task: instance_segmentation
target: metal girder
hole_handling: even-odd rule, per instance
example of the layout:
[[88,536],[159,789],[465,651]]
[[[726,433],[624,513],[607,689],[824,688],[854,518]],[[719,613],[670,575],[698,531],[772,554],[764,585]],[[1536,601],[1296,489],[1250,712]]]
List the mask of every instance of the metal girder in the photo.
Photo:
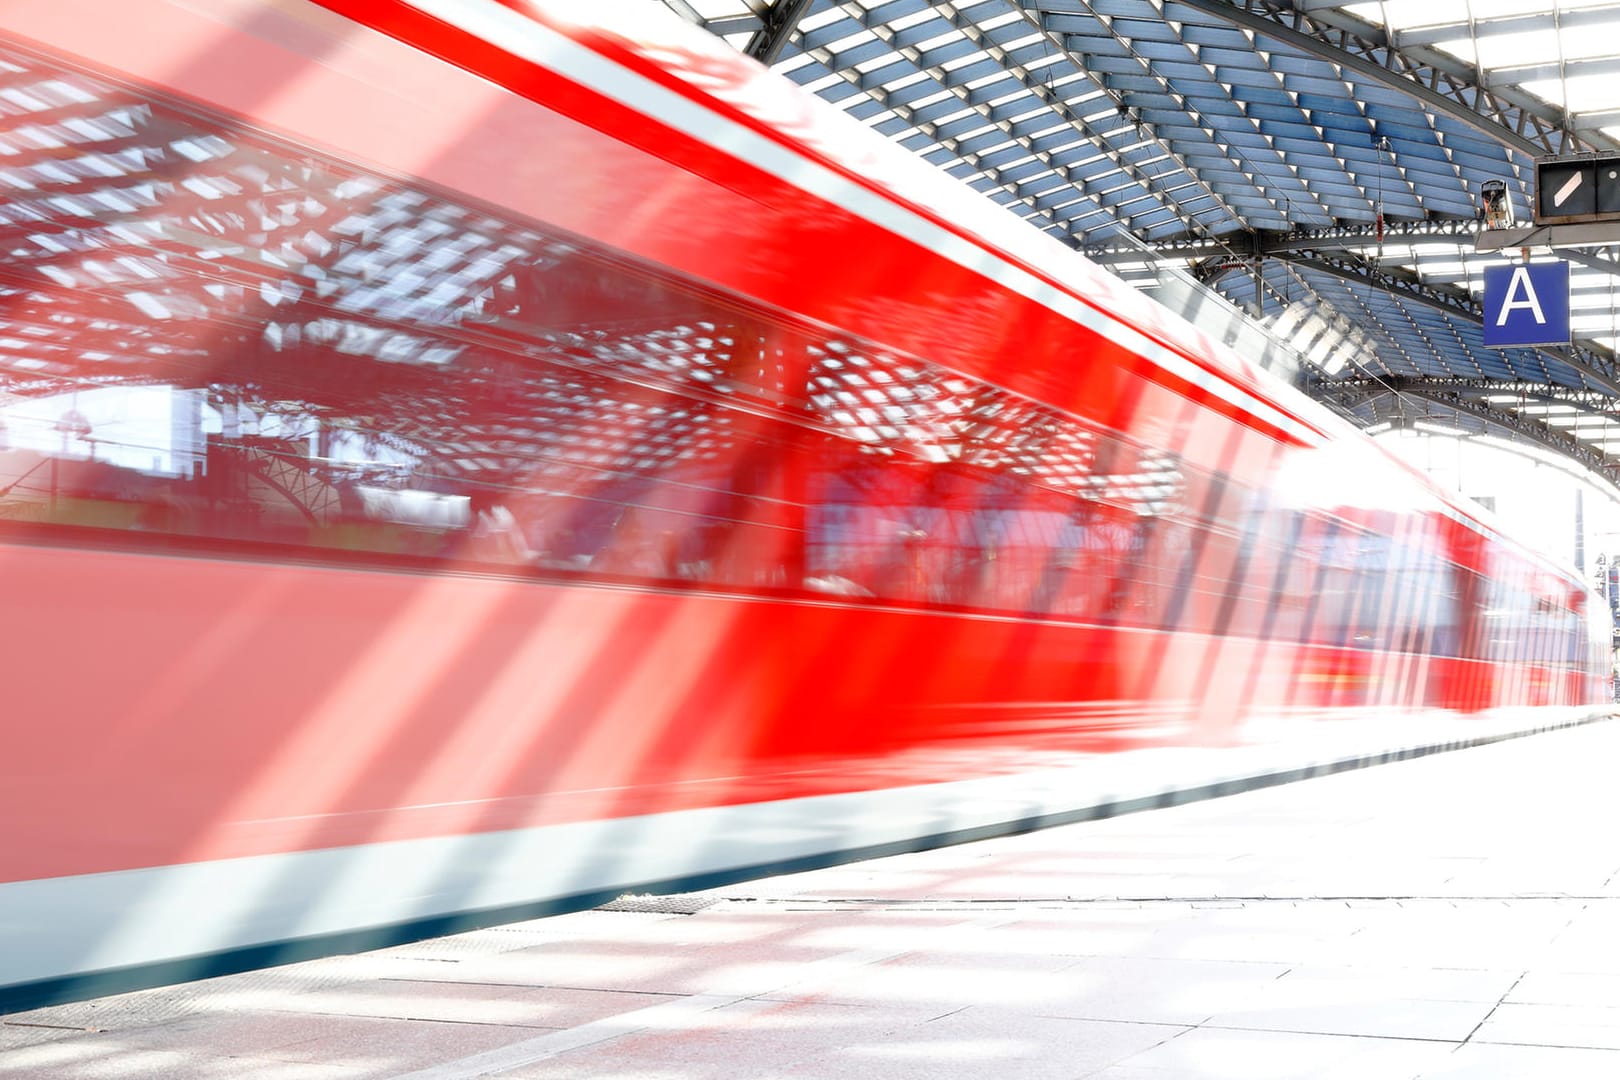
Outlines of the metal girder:
[[[1314,229],[1299,229],[1286,233],[1261,234],[1260,247],[1263,254],[1276,254],[1304,250],[1322,251],[1374,247],[1381,241],[1376,224],[1364,224],[1346,224]],[[1385,222],[1381,242],[1396,243],[1429,240],[1452,240],[1473,239],[1480,225],[1472,218],[1398,222]]]
[[1587,390],[1551,384],[1512,380],[1447,377],[1420,378],[1399,376],[1351,376],[1333,380],[1333,385],[1351,390],[1403,393],[1425,391],[1477,398],[1515,394],[1524,401],[1565,406],[1588,415],[1600,417],[1620,423],[1620,399],[1601,391]]
[[1426,106],[1462,121],[1509,146],[1531,156],[1617,148],[1616,142],[1595,130],[1571,131],[1564,111],[1517,88],[1484,86],[1479,69],[1423,45],[1401,48],[1384,29],[1337,9],[1307,11],[1290,0],[1173,0],[1179,4],[1267,35],[1295,48],[1414,96]]
[[308,459],[296,453],[272,447],[266,439],[259,444],[244,444],[236,447],[241,468],[277,492],[312,524],[320,524],[329,521],[340,511],[341,501],[336,489],[314,469]]
[[666,6],[688,21],[699,26],[705,26],[705,21],[702,15],[685,0],[663,0]]
[[1580,246],[1612,246],[1620,243],[1620,221],[1603,221],[1586,223],[1536,226],[1532,225],[1503,229],[1481,231],[1476,238],[1476,251],[1485,252],[1525,247],[1551,247],[1565,249]]
[[1313,399],[1357,426],[1364,427],[1376,421],[1376,417],[1370,421],[1359,414],[1361,410],[1385,397],[1394,400],[1394,395],[1385,388],[1379,387],[1370,393],[1361,385],[1347,385],[1344,381],[1307,376],[1298,383],[1299,388]]
[[743,52],[767,65],[775,61],[811,5],[814,0],[776,0],[761,16],[762,26],[750,39]]
[[[1341,250],[1306,249],[1273,250],[1270,256],[1402,298],[1413,300],[1451,315],[1484,325],[1483,310],[1466,289],[1426,282],[1414,271],[1401,267],[1386,267],[1372,260]],[[1615,391],[1620,394],[1620,384]]]
[[[1219,242],[1204,238],[1182,237],[1159,242],[1144,242],[1156,255],[1193,260],[1228,256],[1235,252],[1254,252],[1261,256],[1303,250],[1315,251],[1372,247],[1379,243],[1376,225],[1359,223],[1297,229],[1287,232],[1239,232],[1224,234]],[[1386,222],[1383,239],[1386,243],[1471,239],[1478,235],[1479,225],[1475,219],[1436,219],[1419,221]],[[1107,263],[1124,258],[1142,258],[1141,247],[1115,242],[1084,245],[1081,251],[1094,261]]]
[[[1301,382],[1300,389],[1316,401],[1342,416],[1358,427],[1367,427],[1382,421],[1400,422],[1405,416],[1399,396],[1384,386],[1318,378],[1307,378]],[[1378,407],[1384,400],[1393,403],[1392,415],[1385,415]],[[1366,411],[1371,407],[1370,416]]]

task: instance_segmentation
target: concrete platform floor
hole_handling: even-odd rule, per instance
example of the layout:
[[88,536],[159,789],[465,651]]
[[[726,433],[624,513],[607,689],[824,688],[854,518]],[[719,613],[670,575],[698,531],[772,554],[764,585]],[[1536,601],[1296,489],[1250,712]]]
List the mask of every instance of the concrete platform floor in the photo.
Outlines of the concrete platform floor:
[[1620,793],[1620,724],[1607,722],[1172,808],[670,898],[644,900],[399,948],[0,1017],[0,1077],[309,1080],[380,1077],[671,1080],[1050,1078],[1054,1080],[1608,1078],[1620,1076]]

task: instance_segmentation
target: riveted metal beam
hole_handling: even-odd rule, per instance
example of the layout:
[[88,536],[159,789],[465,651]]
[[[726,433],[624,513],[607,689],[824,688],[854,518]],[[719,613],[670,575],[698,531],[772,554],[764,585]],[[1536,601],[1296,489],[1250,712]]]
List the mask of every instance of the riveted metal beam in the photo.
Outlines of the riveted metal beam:
[[750,39],[744,50],[746,54],[768,65],[776,60],[812,4],[813,0],[776,0],[761,16],[762,26]]
[[1404,393],[1421,390],[1478,399],[1514,395],[1524,402],[1564,406],[1586,415],[1602,418],[1620,424],[1620,400],[1604,392],[1561,386],[1556,384],[1527,382],[1518,380],[1395,376],[1350,376],[1334,381],[1337,386],[1350,390]]
[[685,0],[663,0],[664,4],[683,18],[692,23],[699,26],[706,26],[706,21],[702,15]]
[[[1375,224],[1343,223],[1325,227],[1297,229],[1286,232],[1263,231],[1228,233],[1219,242],[1199,237],[1180,237],[1146,244],[1155,254],[1172,258],[1196,260],[1227,255],[1234,251],[1257,252],[1262,256],[1300,250],[1319,251],[1375,247],[1379,241]],[[1474,239],[1480,227],[1474,219],[1435,219],[1418,221],[1390,221],[1385,224],[1383,241],[1389,244],[1412,243],[1430,240],[1458,241]],[[1095,261],[1108,262],[1142,257],[1141,246],[1116,242],[1102,242],[1085,246],[1082,251]]]
[[[1271,257],[1281,258],[1300,266],[1429,306],[1444,313],[1483,325],[1483,310],[1466,289],[1426,282],[1415,272],[1403,267],[1390,267],[1341,250],[1286,249],[1271,252]],[[1620,394],[1620,384],[1615,391]]]
[[[1323,228],[1294,230],[1288,233],[1263,234],[1260,245],[1264,254],[1277,254],[1301,250],[1324,251],[1375,247],[1380,241],[1379,230],[1375,224],[1343,224]],[[1422,221],[1386,222],[1382,234],[1382,242],[1388,244],[1411,243],[1425,241],[1449,241],[1472,240],[1480,227],[1474,219],[1439,219]]]

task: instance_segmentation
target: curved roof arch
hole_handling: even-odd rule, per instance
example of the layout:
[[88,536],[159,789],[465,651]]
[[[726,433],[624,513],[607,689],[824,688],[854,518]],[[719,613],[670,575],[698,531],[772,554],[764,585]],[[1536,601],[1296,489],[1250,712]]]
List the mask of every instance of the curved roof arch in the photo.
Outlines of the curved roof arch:
[[[1620,339],[1620,257],[1603,248],[1571,252],[1574,346],[1560,349],[1487,349],[1481,333],[1483,268],[1503,255],[1476,250],[1480,185],[1504,180],[1516,219],[1528,223],[1537,156],[1620,148],[1620,114],[1609,91],[1620,72],[1620,7],[1607,0],[1546,0],[1533,12],[1520,0],[813,0],[646,0],[675,9],[1045,230],[1141,285],[1157,286],[1165,263],[1181,266],[1280,333],[1303,335],[1302,352],[1320,359],[1301,376],[1306,389],[1364,424],[1433,415],[1477,415],[1567,453],[1612,479],[1620,476],[1620,373],[1614,354]],[[1385,393],[1352,393],[1354,384],[1383,381]]]

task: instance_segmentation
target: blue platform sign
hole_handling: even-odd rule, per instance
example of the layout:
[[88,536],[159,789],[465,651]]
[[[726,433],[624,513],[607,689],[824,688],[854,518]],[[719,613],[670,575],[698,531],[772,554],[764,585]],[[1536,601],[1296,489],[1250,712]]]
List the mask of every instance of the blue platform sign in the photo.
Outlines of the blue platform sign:
[[1492,347],[1570,344],[1570,305],[1569,264],[1563,261],[1486,267],[1484,274],[1484,344]]

